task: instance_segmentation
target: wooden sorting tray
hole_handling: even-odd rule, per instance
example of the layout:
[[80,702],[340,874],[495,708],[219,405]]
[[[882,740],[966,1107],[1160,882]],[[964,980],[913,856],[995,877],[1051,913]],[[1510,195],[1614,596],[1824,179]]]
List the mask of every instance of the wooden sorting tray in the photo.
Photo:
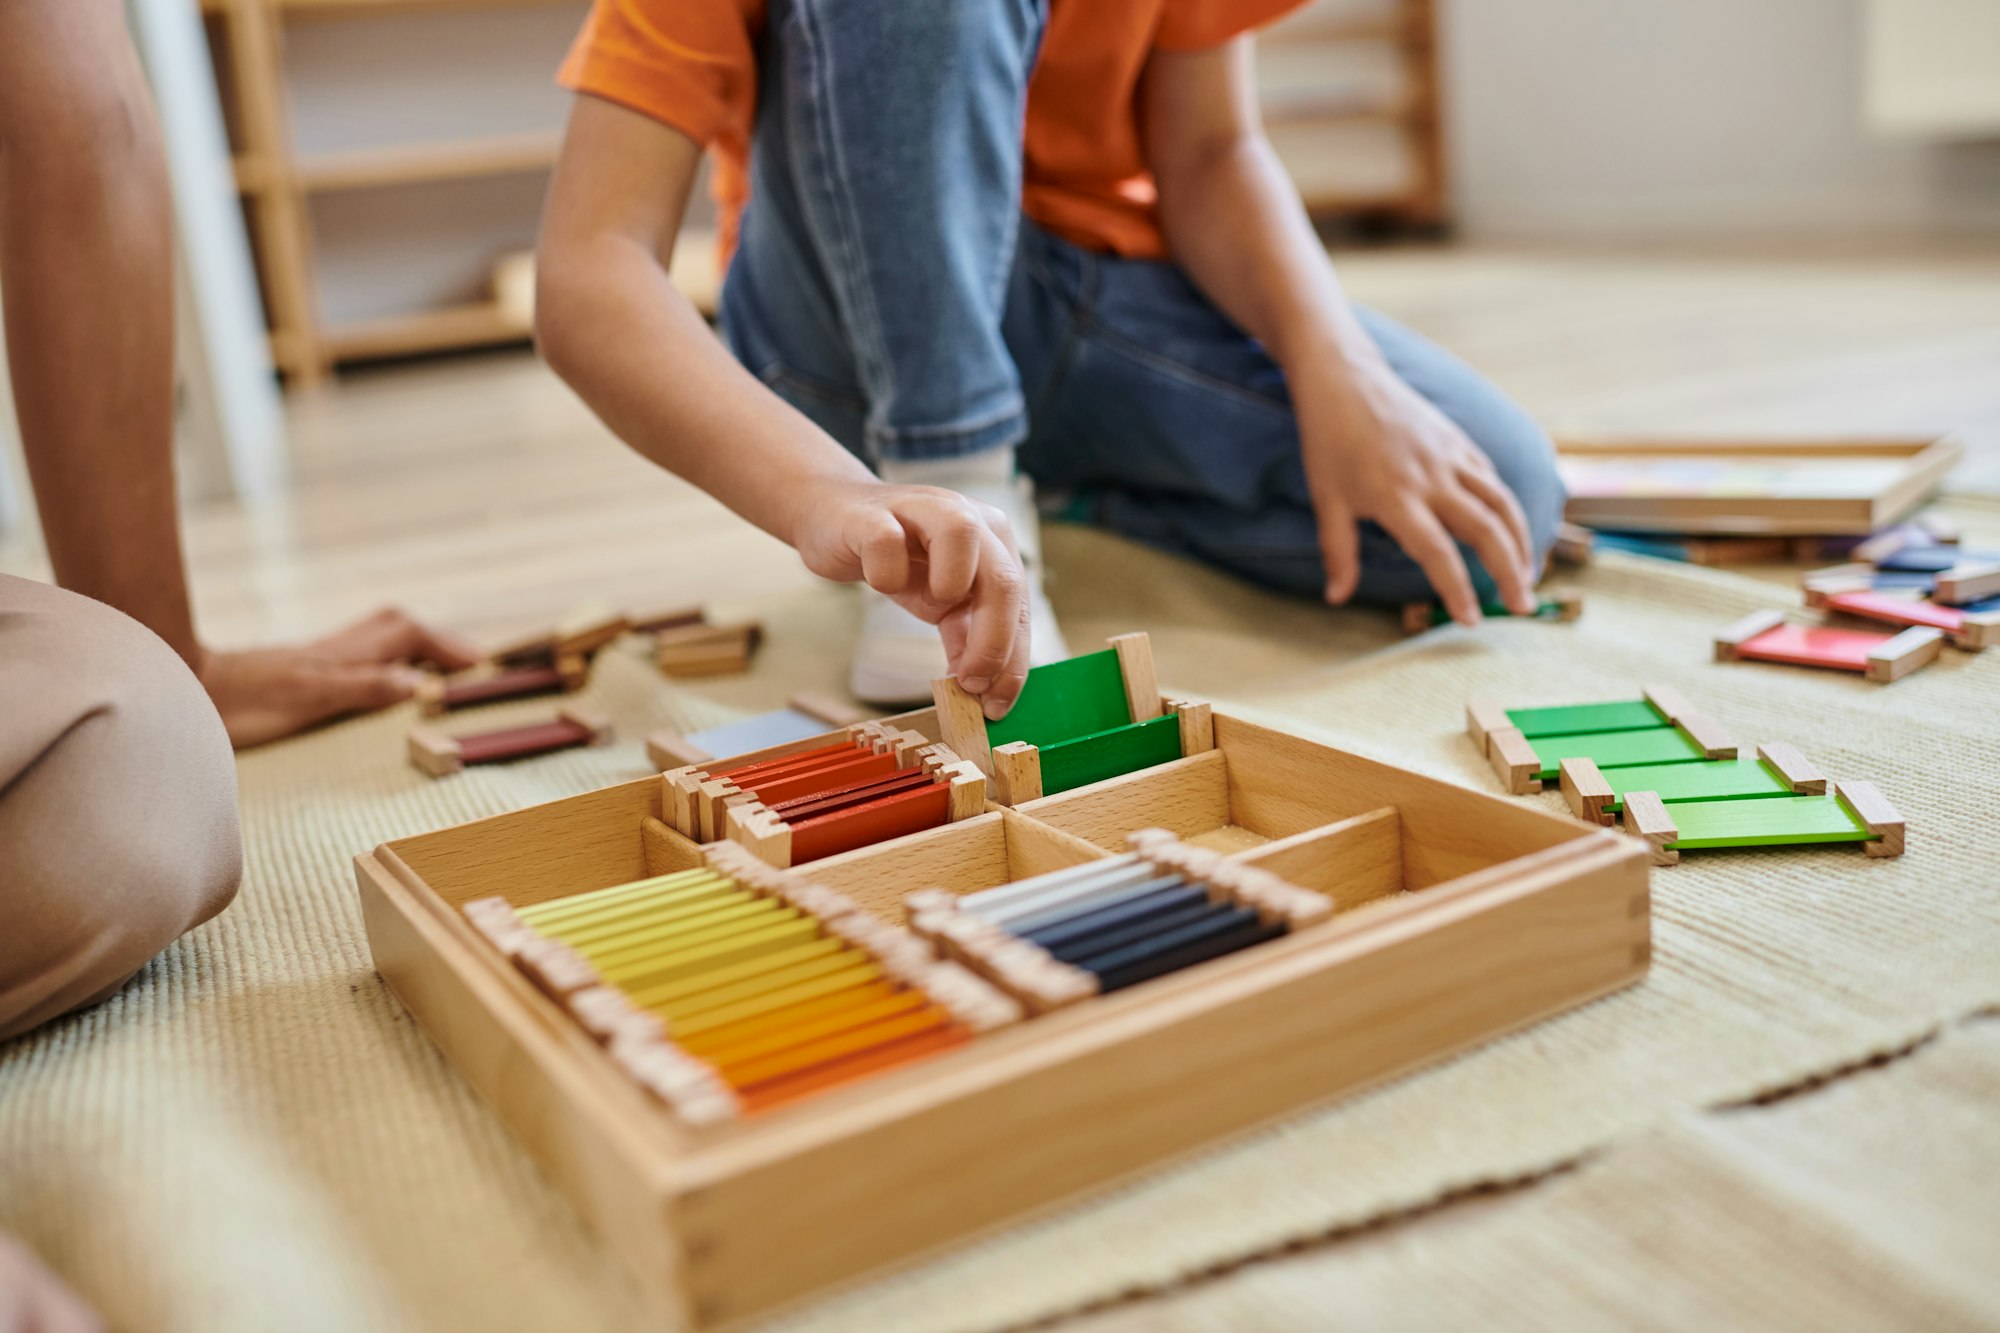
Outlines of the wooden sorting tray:
[[1570,493],[1564,515],[1572,523],[1615,530],[1720,535],[1865,535],[1889,526],[1913,510],[1937,486],[1962,454],[1962,444],[1948,438],[1789,440],[1667,439],[1564,439],[1557,442],[1558,462]]
[[[986,1230],[1338,1095],[1369,1086],[1641,979],[1651,952],[1646,848],[1623,836],[1218,714],[1215,751],[808,864],[799,873],[850,894],[863,909],[900,923],[904,893],[931,886],[969,892],[1120,851],[1125,832],[1159,825],[1338,898],[1338,914],[1283,938],[981,1036],[962,1048],[739,1121],[691,1129],[648,1098],[573,1021],[480,937],[458,909],[468,900],[497,894],[517,907],[679,869],[690,850],[658,821],[661,780],[650,778],[380,846],[355,862],[376,969],[454,1063],[647,1286],[698,1326],[732,1322]],[[927,711],[901,720],[923,731]]]

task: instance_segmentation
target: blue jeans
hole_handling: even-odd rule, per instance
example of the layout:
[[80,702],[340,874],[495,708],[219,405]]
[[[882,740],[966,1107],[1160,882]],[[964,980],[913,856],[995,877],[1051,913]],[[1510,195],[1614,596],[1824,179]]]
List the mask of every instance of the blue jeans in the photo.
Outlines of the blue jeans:
[[[1020,466],[1045,490],[1078,494],[1082,514],[1104,527],[1280,589],[1318,597],[1326,581],[1284,372],[1173,264],[1084,251],[1021,218],[1022,129],[1028,82],[1045,17],[1040,0],[771,0],[763,48],[749,205],[722,297],[722,333],[737,356],[770,387],[865,460],[917,460],[1018,446]],[[1539,557],[1551,547],[1564,500],[1547,435],[1515,404],[1451,354],[1379,314],[1358,313],[1396,373],[1461,427],[1491,459],[1524,508]],[[1389,604],[1431,597],[1426,577],[1383,530],[1362,524],[1360,599]],[[1469,549],[1465,555],[1483,592],[1492,586]]]

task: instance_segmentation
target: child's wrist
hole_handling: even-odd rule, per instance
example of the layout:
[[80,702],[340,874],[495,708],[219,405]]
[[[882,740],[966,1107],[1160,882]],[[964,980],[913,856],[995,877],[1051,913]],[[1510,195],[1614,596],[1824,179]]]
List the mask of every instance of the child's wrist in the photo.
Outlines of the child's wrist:
[[884,488],[883,484],[856,461],[853,473],[845,470],[806,473],[779,479],[782,493],[777,502],[778,526],[774,534],[797,550],[815,519],[825,519],[837,508],[853,503],[856,498]]

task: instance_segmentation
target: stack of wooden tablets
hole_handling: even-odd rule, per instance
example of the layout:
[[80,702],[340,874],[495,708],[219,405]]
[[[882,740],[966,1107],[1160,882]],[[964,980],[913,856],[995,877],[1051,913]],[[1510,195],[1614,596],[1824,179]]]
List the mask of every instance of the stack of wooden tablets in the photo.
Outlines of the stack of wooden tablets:
[[1182,844],[1167,830],[1149,829],[1130,834],[1131,854],[1072,867],[965,896],[932,889],[906,898],[913,931],[934,943],[945,957],[965,964],[1038,1013],[1111,992],[1254,945],[1333,915],[1332,897],[1293,886],[1259,870],[1226,863],[1218,853]]
[[1805,606],[1822,613],[1818,623],[1801,623],[1780,610],[1753,612],[1716,634],[1714,649],[1717,661],[1749,660],[1861,672],[1869,679],[1888,684],[1936,660],[1946,646],[1972,652],[2000,642],[2000,553],[1967,552],[1955,545],[1907,540],[1893,544],[1877,539],[1856,548],[1856,562],[1811,572],[1803,578]]
[[671,828],[701,843],[726,838],[749,848],[772,866],[789,866],[978,815],[985,809],[986,777],[946,747],[920,734],[871,721],[848,726],[841,741],[806,751],[720,768],[688,766],[666,772],[662,818]]
[[633,621],[623,614],[583,614],[557,627],[535,633],[493,649],[484,664],[451,677],[433,677],[422,681],[415,694],[421,713],[433,717],[467,708],[578,690],[587,682],[591,663],[597,654],[633,627]]
[[538,986],[563,1005],[633,1078],[691,1123],[705,1123],[768,1107],[963,1044],[974,1034],[1019,1019],[1019,1006],[964,970],[939,960],[915,937],[862,913],[844,896],[782,874],[726,847],[714,865],[518,908],[495,896],[466,904],[466,917]]
[[[652,635],[660,668],[670,676],[708,675],[744,669],[763,632],[756,622],[711,625],[702,607],[685,607],[640,616],[590,611],[492,650],[481,664],[452,676],[426,678],[414,692],[421,714],[430,718],[482,706],[573,692],[587,684],[595,656],[627,633]],[[468,765],[506,762],[578,746],[608,743],[613,734],[609,720],[589,710],[566,708],[547,721],[470,734],[451,735],[426,724],[411,730],[406,749],[411,763],[433,778],[454,773]]]

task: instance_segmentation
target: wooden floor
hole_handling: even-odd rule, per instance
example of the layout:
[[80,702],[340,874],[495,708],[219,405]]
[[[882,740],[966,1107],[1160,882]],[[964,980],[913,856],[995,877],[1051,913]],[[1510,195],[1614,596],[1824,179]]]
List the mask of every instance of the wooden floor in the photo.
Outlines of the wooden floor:
[[[291,407],[294,484],[289,499],[251,511],[230,502],[198,505],[187,519],[188,542],[201,626],[214,643],[301,636],[387,601],[477,635],[498,634],[593,601],[618,606],[741,599],[782,592],[811,581],[788,551],[622,448],[525,350],[356,373]],[[1956,483],[2000,495],[2000,246],[1924,253],[1721,254],[1404,249],[1342,254],[1338,264],[1354,295],[1452,346],[1557,429],[1864,433],[1961,430],[1973,447]],[[0,543],[0,571],[45,576],[47,568],[31,533]]]

